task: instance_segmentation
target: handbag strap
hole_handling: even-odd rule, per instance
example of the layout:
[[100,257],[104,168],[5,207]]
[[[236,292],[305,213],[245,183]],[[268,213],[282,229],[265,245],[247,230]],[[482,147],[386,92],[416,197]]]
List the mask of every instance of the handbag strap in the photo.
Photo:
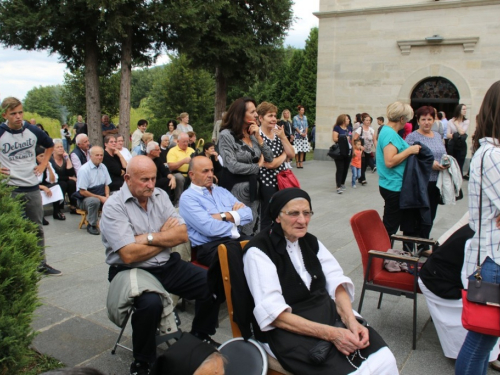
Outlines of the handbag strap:
[[479,220],[478,243],[478,248],[477,265],[476,272],[474,276],[477,280],[482,280],[481,272],[480,255],[480,249],[481,231],[482,209],[482,202],[483,192],[482,188],[483,176],[483,164],[485,155],[487,150],[483,153],[481,160],[480,171],[480,184],[479,207]]

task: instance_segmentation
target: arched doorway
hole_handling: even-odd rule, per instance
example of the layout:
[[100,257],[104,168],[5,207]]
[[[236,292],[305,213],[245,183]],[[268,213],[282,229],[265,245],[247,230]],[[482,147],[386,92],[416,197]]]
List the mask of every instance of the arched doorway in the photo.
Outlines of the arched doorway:
[[447,79],[443,77],[428,77],[417,84],[413,90],[411,96],[411,107],[415,110],[422,106],[431,106],[437,109],[437,111],[445,111],[447,119],[450,119],[456,106],[459,104],[460,99],[460,95],[455,85]]

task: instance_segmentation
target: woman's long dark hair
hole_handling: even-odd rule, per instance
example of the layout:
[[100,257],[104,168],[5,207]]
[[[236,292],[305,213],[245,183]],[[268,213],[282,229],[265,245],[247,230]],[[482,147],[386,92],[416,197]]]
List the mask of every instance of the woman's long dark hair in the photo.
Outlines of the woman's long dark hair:
[[[463,106],[465,106],[465,104],[458,104],[455,108],[455,109],[453,113],[453,117],[456,119],[458,119],[462,118],[462,114],[461,113]],[[465,121],[467,117],[463,116],[463,120],[461,121]]]
[[478,115],[477,116],[476,130],[474,136],[474,143],[473,148],[475,152],[479,147],[479,141],[481,138],[490,137],[496,139],[500,142],[500,81],[497,81],[489,88],[484,98]]
[[232,103],[226,114],[222,120],[221,127],[221,131],[225,129],[230,130],[235,137],[239,139],[243,139],[243,127],[245,123],[246,105],[249,102],[253,103],[256,107],[256,103],[254,99],[249,97],[244,97],[236,100]]

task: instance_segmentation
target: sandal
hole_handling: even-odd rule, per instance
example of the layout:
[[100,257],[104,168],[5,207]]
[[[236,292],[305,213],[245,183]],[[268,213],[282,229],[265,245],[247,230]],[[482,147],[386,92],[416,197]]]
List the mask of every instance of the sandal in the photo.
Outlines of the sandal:
[[66,220],[66,219],[65,215],[61,212],[57,212],[59,213],[54,213],[53,216],[54,219],[64,221],[62,220]]

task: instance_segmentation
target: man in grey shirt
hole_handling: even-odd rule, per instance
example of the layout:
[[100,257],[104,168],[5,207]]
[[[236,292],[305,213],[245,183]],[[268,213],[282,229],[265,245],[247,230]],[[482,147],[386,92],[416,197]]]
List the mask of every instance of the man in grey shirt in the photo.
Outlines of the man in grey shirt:
[[[0,111],[5,122],[0,124],[0,174],[9,176],[7,184],[15,187],[12,196],[22,195],[23,208],[26,218],[35,223],[38,228],[38,244],[41,249],[42,261],[38,269],[40,273],[57,277],[63,273],[46,264],[45,251],[45,243],[42,223],[43,219],[43,209],[38,177],[44,173],[55,146],[52,140],[47,134],[37,127],[23,122],[23,107],[21,102],[13,97],[8,97],[3,100]],[[40,165],[36,164],[35,150],[38,145],[45,148],[44,157]]]
[[[188,241],[186,226],[183,219],[177,214],[168,196],[163,190],[155,188],[156,167],[151,159],[146,156],[136,156],[130,160],[125,177],[125,183],[119,191],[111,196],[104,205],[100,224],[103,243],[106,249],[106,263],[110,265],[108,278],[110,282],[118,272],[132,268],[140,268],[149,272],[159,280],[168,292],[190,299],[196,300],[195,312],[191,333],[209,343],[219,345],[208,336],[214,334],[218,319],[219,304],[215,301],[207,286],[207,271],[188,262],[182,261],[178,253],[172,253],[170,248]],[[134,361],[131,366],[131,372],[147,368],[155,361],[156,355],[155,335],[163,307],[159,296],[154,293],[144,293],[133,302],[136,310],[132,318]]]

